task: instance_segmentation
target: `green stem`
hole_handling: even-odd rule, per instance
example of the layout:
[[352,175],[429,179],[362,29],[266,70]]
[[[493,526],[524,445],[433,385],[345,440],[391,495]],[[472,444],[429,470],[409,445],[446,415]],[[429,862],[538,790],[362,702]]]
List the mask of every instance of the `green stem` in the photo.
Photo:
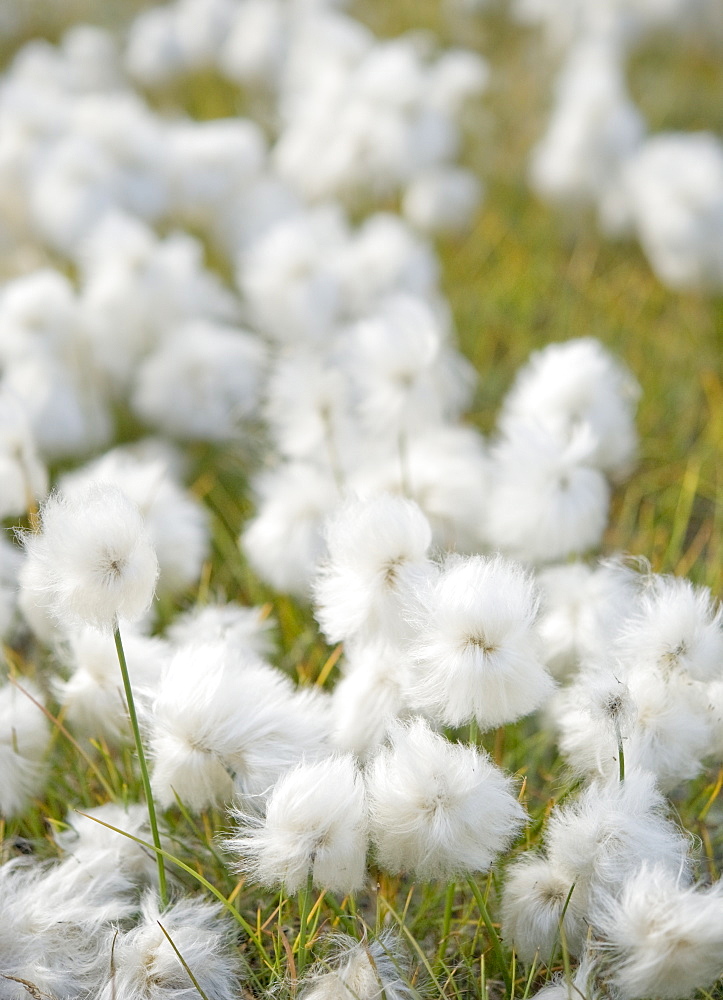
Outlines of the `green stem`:
[[159,895],[161,909],[165,909],[168,901],[166,876],[156,815],[146,760],[125,656],[118,623],[114,630],[114,638],[122,676],[129,715],[133,731],[147,806],[153,842],[156,852],[158,873]]
[[445,897],[445,906],[444,910],[442,932],[440,942],[438,957],[438,961],[443,960],[446,945],[450,933],[455,892],[456,886],[456,882],[450,882],[447,887]]
[[483,895],[473,876],[471,874],[467,879],[478,906],[480,915],[489,935],[492,945],[500,967],[500,971],[505,983],[508,997],[512,1000],[514,989],[513,981],[509,971],[506,966],[506,962],[503,947],[496,929],[493,924]]
[[623,782],[625,777],[625,765],[623,745],[622,736],[619,724],[616,724],[616,731],[618,747],[619,778],[620,782]]
[[297,976],[300,980],[307,963],[307,949],[308,921],[313,893],[313,865],[310,865],[307,880],[307,884],[305,890],[301,890],[299,894],[300,912],[300,928],[298,937],[297,964]]

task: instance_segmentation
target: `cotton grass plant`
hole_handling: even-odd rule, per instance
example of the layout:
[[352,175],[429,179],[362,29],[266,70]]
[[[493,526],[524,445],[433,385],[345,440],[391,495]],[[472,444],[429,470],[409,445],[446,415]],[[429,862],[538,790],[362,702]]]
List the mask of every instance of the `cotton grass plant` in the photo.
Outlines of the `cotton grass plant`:
[[[350,10],[292,0],[183,0],[146,8],[119,33],[77,25],[49,45],[8,35],[0,96],[0,203],[3,207],[0,306],[0,508],[8,531],[0,543],[0,837],[0,997],[54,1000],[232,1000],[278,996],[315,1000],[686,997],[721,993],[720,889],[723,722],[719,481],[723,396],[718,374],[720,303],[687,287],[715,289],[718,271],[705,215],[720,196],[713,140],[697,200],[685,196],[695,169],[681,168],[674,190],[657,156],[671,142],[680,165],[698,140],[660,136],[659,92],[645,89],[661,24],[676,41],[665,50],[672,102],[687,73],[705,82],[696,114],[714,127],[715,34],[702,32],[707,5],[572,5],[562,20],[555,4],[361,4]],[[628,224],[663,285],[634,246],[608,241]],[[5,30],[34,32],[25,8]],[[525,189],[529,180],[556,208],[547,209]],[[583,212],[595,207],[604,236]]]

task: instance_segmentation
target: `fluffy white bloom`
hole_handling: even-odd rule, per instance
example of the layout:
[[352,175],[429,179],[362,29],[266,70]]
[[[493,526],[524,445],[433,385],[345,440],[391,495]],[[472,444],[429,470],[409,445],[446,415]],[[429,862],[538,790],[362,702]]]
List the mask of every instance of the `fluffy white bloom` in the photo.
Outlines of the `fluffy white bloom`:
[[367,845],[367,811],[363,781],[352,754],[332,756],[315,763],[301,762],[278,781],[268,801],[263,822],[248,824],[243,814],[237,815],[241,823],[237,834],[226,842],[227,850],[241,857],[236,867],[266,886],[283,885],[287,892],[294,893],[305,887],[310,872],[315,886],[346,894],[363,888]]
[[264,797],[284,771],[295,765],[304,754],[311,759],[325,751],[328,737],[327,705],[320,692],[295,691],[288,677],[250,657],[244,659],[224,643],[193,644],[178,650],[164,672],[148,723],[150,748],[153,759],[152,785],[161,805],[172,805],[176,795],[191,809],[197,810],[229,800],[236,789],[251,796]]
[[341,507],[327,525],[328,558],[315,582],[316,616],[327,638],[333,642],[361,634],[393,636],[405,633],[405,626],[402,616],[407,603],[413,599],[414,588],[434,570],[426,555],[432,539],[428,522],[416,504],[403,498],[384,495],[368,501],[351,500]]
[[619,479],[631,470],[638,445],[633,413],[641,390],[632,374],[604,348],[600,342],[592,338],[581,338],[558,344],[551,344],[533,354],[528,362],[518,373],[511,389],[505,398],[498,424],[503,433],[514,433],[514,425],[519,420],[535,420],[563,442],[571,442],[581,427],[587,428],[590,439],[590,451],[586,461],[609,475]]
[[171,467],[172,458],[150,449],[146,455],[136,447],[121,447],[108,452],[100,458],[63,476],[60,483],[63,492],[73,498],[94,484],[100,486],[111,485],[122,490],[140,509],[146,530],[154,547],[159,564],[158,593],[164,595],[177,595],[198,579],[210,544],[207,513],[201,503],[178,483]]
[[688,857],[689,839],[669,817],[667,803],[657,788],[652,773],[627,769],[624,781],[593,782],[573,801],[557,807],[551,812],[544,837],[549,862],[575,886],[579,905],[596,886],[603,886],[612,890],[620,889],[643,864],[655,864],[681,878],[691,866]]
[[238,996],[241,967],[237,951],[232,946],[232,927],[216,905],[190,898],[180,899],[164,910],[160,909],[155,895],[148,893],[143,901],[141,920],[132,929],[107,936],[107,961],[104,984],[97,994],[98,1000],[113,1000],[122,996],[126,1000],[185,1000],[199,994],[163,930],[167,933],[204,993],[216,1000],[233,1000]]
[[389,746],[380,749],[367,766],[366,777],[371,819],[371,834],[379,864],[392,873],[409,872],[416,878],[449,880],[472,872],[488,870],[497,856],[515,837],[526,815],[513,793],[513,782],[491,762],[485,753],[473,747],[450,743],[432,730],[423,719],[419,718],[407,725],[398,722],[391,730]]
[[364,755],[380,744],[385,738],[391,722],[406,710],[409,666],[408,658],[395,646],[373,644],[368,646],[352,645],[347,654],[344,665],[345,673],[333,691],[332,713],[334,728],[331,740],[338,748]]
[[661,133],[648,139],[627,165],[624,176],[626,199],[634,225],[644,250],[660,280],[674,289],[700,288],[720,289],[723,284],[723,145],[718,137],[706,132],[691,133]]
[[264,410],[276,447],[282,455],[325,463],[333,474],[340,477],[355,455],[356,435],[351,416],[351,395],[348,375],[335,356],[315,350],[288,350],[277,360],[269,379]]
[[709,717],[701,698],[703,691],[681,677],[674,675],[666,679],[656,672],[648,669],[628,670],[618,677],[613,669],[605,668],[594,679],[587,673],[554,696],[549,707],[560,733],[559,744],[561,752],[577,773],[613,777],[618,773],[618,735],[609,708],[621,705],[620,728],[626,766],[653,772],[663,790],[669,790],[680,782],[694,777],[701,770],[703,757],[709,752],[711,736]]
[[628,881],[619,896],[599,894],[592,916],[607,975],[622,1000],[651,996],[672,1000],[690,995],[698,988],[709,989],[723,969],[723,886],[719,882],[707,888],[697,888],[680,882],[674,873],[654,865],[644,867]]
[[165,633],[167,637],[176,646],[222,642],[237,654],[255,654],[261,658],[272,652],[274,645],[273,637],[274,621],[267,613],[268,608],[252,608],[230,603],[213,603],[203,606],[199,605],[177,615]]
[[617,645],[621,658],[631,665],[648,667],[662,672],[679,671],[698,681],[713,680],[720,676],[723,669],[723,610],[707,588],[696,588],[686,579],[656,575],[649,578],[647,587],[642,592],[634,612],[626,621]]
[[104,484],[94,484],[68,498],[58,493],[51,495],[41,510],[41,532],[23,535],[27,558],[20,575],[21,585],[26,595],[68,628],[84,623],[103,629],[112,629],[120,618],[135,621],[146,612],[153,598],[158,570],[158,562],[138,507],[117,487]]
[[329,470],[314,463],[301,461],[286,463],[271,471],[263,473],[254,480],[253,486],[257,495],[257,513],[245,525],[241,539],[241,545],[251,565],[261,578],[277,589],[308,597],[313,576],[324,550],[323,520],[339,502],[339,490]]
[[451,557],[437,578],[423,592],[416,617],[416,634],[410,650],[417,667],[410,676],[410,697],[414,704],[445,725],[458,726],[475,718],[483,730],[515,720],[537,708],[553,690],[553,683],[541,659],[541,646],[535,626],[538,607],[538,598],[531,577],[520,565],[500,557],[471,556],[466,558]]
[[558,560],[599,547],[607,523],[610,491],[605,475],[591,463],[596,445],[588,428],[581,427],[566,444],[538,422],[525,421],[516,423],[494,447],[490,495],[488,499],[486,528],[490,542],[515,557],[536,562]]
[[22,677],[17,679],[17,684],[7,683],[0,687],[0,814],[6,817],[14,816],[24,809],[30,797],[38,793],[43,785],[46,771],[44,759],[50,738],[50,724],[36,702],[44,706],[44,697],[33,682],[27,678]]
[[523,961],[530,964],[536,959],[544,964],[549,964],[555,948],[561,944],[563,932],[565,945],[571,955],[579,954],[585,942],[587,934],[584,905],[580,905],[581,894],[567,872],[558,868],[547,859],[539,856],[526,854],[507,870],[502,902],[502,932],[504,937],[514,948]]
[[67,814],[65,829],[54,834],[54,838],[69,862],[79,864],[99,878],[119,870],[137,883],[153,881],[157,876],[157,866],[153,852],[103,825],[104,823],[147,842],[152,841],[146,806],[138,804],[125,807],[111,803],[100,806],[82,811],[87,814],[82,816],[74,812]]
[[360,497],[382,493],[404,493],[418,505],[429,521],[432,530],[435,547],[443,551],[477,551],[483,542],[486,500],[490,478],[490,463],[483,437],[472,428],[445,424],[413,435],[406,442],[404,469],[397,448],[390,448],[386,457],[378,456],[356,469],[350,480]]
[[445,333],[439,318],[423,299],[404,294],[397,294],[384,300],[376,312],[356,325],[348,335],[349,366],[355,388],[356,408],[364,425],[374,432],[416,434],[419,428],[440,423],[443,418],[458,415],[467,403],[474,378],[471,368],[464,359],[445,344]]
[[233,327],[197,320],[179,328],[144,360],[137,373],[132,399],[133,408],[148,423],[165,431],[173,437],[217,441],[238,439],[242,422],[250,418],[259,402],[261,377],[266,354],[262,344],[251,335]]
[[303,214],[297,213],[281,221],[240,255],[237,270],[237,282],[248,304],[253,321],[258,329],[280,343],[309,342],[319,345],[328,336],[339,316],[341,304],[341,288],[332,263],[339,246],[343,245],[347,238],[345,221],[336,207],[326,206]]
[[[65,710],[65,717],[75,732],[90,738],[103,739],[113,748],[133,741],[115,644],[111,636],[94,628],[87,627],[69,633],[61,652],[61,658],[71,670],[67,680],[54,679],[53,690],[59,702]],[[124,627],[123,642],[129,675],[137,702],[147,702],[153,695],[168,657],[167,646],[162,640],[139,635]]]
[[542,569],[535,575],[541,596],[541,610],[538,630],[543,643],[544,657],[555,677],[562,678],[574,672],[583,660],[601,657],[610,646],[611,637],[617,635],[627,617],[633,612],[643,579],[620,561],[609,561],[594,567],[577,562]]
[[643,139],[645,131],[644,120],[626,92],[621,64],[621,53],[618,44],[596,35],[591,38],[582,38],[570,51],[556,85],[556,102],[546,132],[533,151],[530,166],[530,178],[533,189],[544,197],[558,201],[600,204],[604,214],[606,200],[617,195],[618,175],[629,157],[633,155]]
[[398,942],[391,935],[387,934],[371,942],[359,942],[344,935],[335,936],[333,955],[316,971],[312,971],[303,984],[299,1000],[410,1000],[417,995],[409,983],[409,958],[401,952]]

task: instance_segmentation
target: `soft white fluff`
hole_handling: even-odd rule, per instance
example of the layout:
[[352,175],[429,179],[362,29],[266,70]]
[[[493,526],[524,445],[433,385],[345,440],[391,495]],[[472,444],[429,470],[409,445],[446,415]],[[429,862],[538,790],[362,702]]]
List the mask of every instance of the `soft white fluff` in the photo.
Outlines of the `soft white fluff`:
[[6,817],[11,817],[23,811],[30,797],[39,793],[42,788],[46,772],[44,758],[50,739],[50,724],[38,705],[44,706],[45,699],[35,684],[29,678],[19,677],[16,683],[4,683],[0,689],[0,813]]
[[[70,633],[60,652],[61,657],[70,670],[70,676],[65,680],[54,678],[53,689],[58,700],[65,710],[65,718],[77,734],[90,738],[105,740],[110,746],[115,747],[132,742],[132,734],[114,640],[111,636],[93,628],[87,627]],[[123,628],[123,642],[128,670],[136,701],[140,704],[152,698],[168,656],[167,645],[161,639],[135,634],[130,628]]]
[[121,489],[137,504],[156,553],[159,565],[158,592],[162,595],[177,595],[197,580],[210,545],[208,515],[201,503],[177,481],[169,458],[152,452],[145,455],[135,447],[120,447],[107,452],[100,458],[62,477],[61,488],[70,496],[75,496],[90,484],[111,484]]
[[287,676],[250,657],[242,658],[222,642],[186,646],[178,650],[164,672],[148,723],[150,748],[153,759],[152,785],[161,805],[170,806],[177,796],[193,811],[230,800],[235,789],[260,799],[267,795],[280,775],[306,754],[311,759],[323,751],[328,737],[327,704],[320,692],[296,692]]
[[232,327],[198,320],[180,327],[145,359],[138,370],[132,397],[133,407],[144,420],[173,437],[223,442],[240,438],[243,421],[250,419],[258,405],[265,354],[263,345],[250,334]]
[[566,871],[558,869],[549,859],[527,853],[507,870],[502,902],[502,934],[524,962],[530,964],[536,960],[548,966],[557,947],[561,947],[564,936],[564,945],[571,955],[579,954],[585,942],[587,930],[584,901],[581,906],[581,894]]
[[430,729],[425,720],[419,718],[408,724],[398,723],[391,728],[389,745],[379,750],[367,766],[366,777],[371,819],[371,834],[380,867],[394,873],[408,872],[419,880],[438,879],[447,881],[472,872],[489,870],[499,852],[510,845],[527,815],[513,794],[513,782],[498,769],[484,753],[471,746],[451,743]]
[[530,575],[518,564],[500,557],[450,557],[439,576],[424,590],[415,620],[416,632],[410,651],[416,666],[410,677],[410,699],[441,724],[457,726],[475,719],[483,730],[515,720],[537,708],[553,690],[553,683],[542,661],[541,645],[535,628],[539,600]]
[[334,744],[341,749],[364,755],[370,752],[384,740],[391,722],[399,715],[404,714],[407,708],[407,699],[409,664],[408,658],[395,646],[373,644],[353,647],[348,651],[344,665],[345,673],[334,689],[332,701],[333,732],[332,739]]
[[370,500],[348,500],[328,522],[326,531],[328,556],[315,582],[316,616],[327,638],[333,642],[361,634],[380,637],[405,635],[406,628],[403,616],[406,604],[413,599],[414,588],[434,571],[427,554],[431,541],[431,529],[424,515],[413,502],[400,497],[384,495]]
[[607,523],[610,491],[605,476],[593,463],[596,443],[588,427],[580,426],[566,442],[535,419],[510,422],[507,433],[496,445],[492,452],[493,464],[487,528],[489,542],[515,557],[536,562],[560,560],[599,547]]
[[85,624],[108,630],[114,627],[118,619],[136,620],[146,612],[153,598],[158,571],[158,561],[139,508],[119,487],[98,483],[78,490],[70,497],[55,492],[41,508],[41,532],[23,535],[27,558],[21,572],[21,585],[27,597],[39,607],[47,610],[56,620],[69,627]]
[[715,680],[723,671],[723,609],[706,587],[695,587],[686,579],[656,575],[649,578],[637,604],[634,614],[627,620],[617,645],[623,660],[633,666],[646,667],[665,673],[676,671],[699,681]]
[[109,935],[106,940],[106,969],[102,987],[97,994],[98,1000],[185,1000],[198,995],[198,991],[176,953],[176,949],[206,995],[217,1000],[235,1000],[239,991],[241,964],[237,951],[232,945],[232,926],[217,905],[190,898],[182,898],[162,911],[154,894],[148,893],[143,901],[141,918],[137,925],[129,930]]
[[550,345],[534,353],[518,373],[511,389],[505,398],[498,424],[503,433],[514,433],[515,423],[520,420],[535,420],[563,442],[570,442],[581,427],[587,428],[590,438],[589,464],[616,478],[621,478],[632,470],[637,447],[637,435],[634,423],[635,410],[640,388],[632,374],[594,338],[582,338]]
[[408,981],[410,973],[408,956],[403,953],[397,940],[388,933],[375,941],[360,941],[339,934],[333,941],[334,950],[331,956],[312,971],[303,984],[299,1000],[410,1000],[417,995]]
[[166,637],[176,646],[221,642],[241,656],[251,653],[263,658],[271,653],[274,647],[275,620],[268,615],[269,605],[262,607],[246,607],[232,602],[224,603],[218,602],[205,605],[198,605],[176,616],[166,632]]
[[706,888],[699,888],[682,883],[673,872],[655,865],[646,865],[628,881],[620,895],[599,894],[591,915],[607,975],[622,1000],[653,996],[669,1000],[690,995],[698,988],[709,989],[723,970],[723,887],[719,881]]
[[315,886],[346,894],[361,889],[364,883],[367,842],[367,810],[363,781],[352,754],[332,756],[315,763],[303,761],[279,780],[268,801],[265,818],[262,822],[253,823],[241,812],[237,817],[240,823],[237,834],[225,843],[228,851],[240,857],[236,867],[266,886],[283,885],[287,892],[294,893],[305,887],[310,874]]

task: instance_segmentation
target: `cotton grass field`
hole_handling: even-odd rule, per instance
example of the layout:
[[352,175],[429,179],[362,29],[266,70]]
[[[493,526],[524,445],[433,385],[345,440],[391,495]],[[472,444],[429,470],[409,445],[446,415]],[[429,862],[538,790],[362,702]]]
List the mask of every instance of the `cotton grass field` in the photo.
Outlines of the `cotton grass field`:
[[[143,22],[150,5],[35,5],[4,11],[0,92],[0,501],[6,529],[0,555],[0,828],[1,844],[0,1000],[218,1000],[272,997],[327,1000],[721,997],[723,968],[723,632],[721,621],[723,394],[723,40],[717,3],[650,5],[556,4],[326,3],[186,0]],[[646,159],[652,137],[708,131],[714,139],[690,152],[678,143],[674,169]],[[530,167],[558,112],[565,123],[541,167]],[[109,33],[66,36],[71,23],[93,23]]]

